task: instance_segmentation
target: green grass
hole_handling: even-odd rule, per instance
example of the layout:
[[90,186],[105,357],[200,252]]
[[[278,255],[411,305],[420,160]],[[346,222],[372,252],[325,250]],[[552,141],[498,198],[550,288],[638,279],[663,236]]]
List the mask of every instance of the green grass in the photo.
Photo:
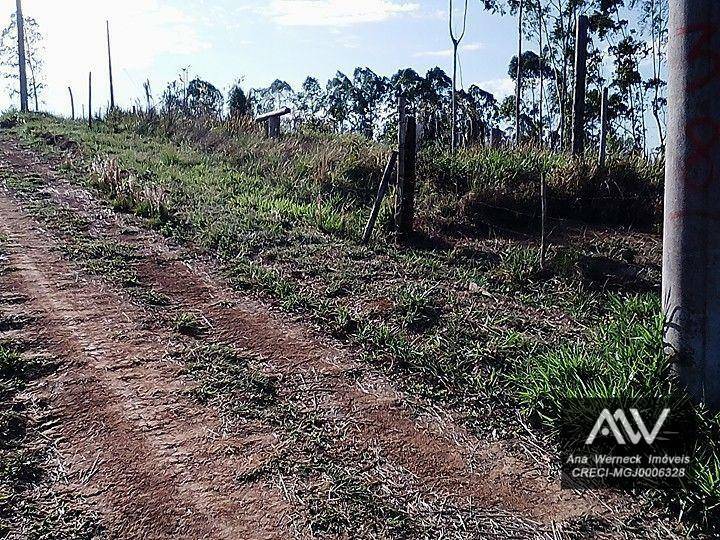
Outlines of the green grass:
[[[523,406],[528,413],[537,417],[552,431],[556,429],[562,417],[568,418],[567,407],[584,399],[603,399],[613,403],[636,403],[643,400],[650,403],[681,402],[682,396],[676,392],[667,360],[663,352],[662,334],[663,324],[659,301],[656,295],[634,295],[629,297],[611,296],[609,311],[604,321],[596,327],[586,339],[532,356],[510,376]],[[695,414],[699,428],[687,490],[683,497],[672,501],[682,507],[684,513],[697,515],[709,530],[716,530],[720,498],[720,414],[713,416],[699,409]],[[571,414],[577,416],[585,413],[581,408]]]
[[567,399],[599,398],[642,399],[657,399],[672,393],[667,362],[663,354],[662,341],[663,322],[658,297],[650,294],[626,297],[612,296],[608,297],[609,309],[605,319],[587,338],[577,343],[568,344],[533,357],[512,378],[520,389],[519,395],[524,406],[545,419],[556,420],[560,415],[562,407]]
[[275,383],[262,373],[257,367],[259,360],[253,356],[225,345],[212,344],[193,347],[179,353],[190,376],[202,382],[192,393],[203,402],[220,404],[235,416],[247,419],[262,417],[267,413],[268,408],[277,403]]
[[[551,425],[567,395],[661,395],[668,391],[660,345],[657,252],[652,241],[629,247],[626,232],[554,236],[546,267],[541,269],[533,230],[537,182],[540,173],[548,174],[552,215],[615,222],[627,214],[647,226],[658,218],[657,198],[662,186],[661,165],[630,158],[611,161],[609,173],[595,170],[591,163],[537,150],[466,149],[453,158],[434,147],[420,155],[418,222],[426,233],[445,235],[429,247],[396,245],[385,239],[391,207],[386,200],[377,241],[371,248],[356,245],[387,149],[356,137],[307,132],[272,143],[232,125],[121,116],[89,132],[82,124],[30,117],[13,130],[28,143],[47,150],[47,132],[77,141],[86,163],[96,163],[84,178],[120,211],[136,213],[150,226],[218,256],[234,286],[269,300],[320,325],[326,332],[355,346],[367,363],[385,371],[418,404],[443,405],[480,436],[519,437],[515,409],[520,408]],[[241,353],[222,351],[199,352],[187,360],[192,372],[204,381],[198,397],[213,400],[246,392],[260,400],[240,401],[240,413],[275,418],[276,404],[267,397],[278,389]],[[680,496],[689,504],[696,496],[709,509],[717,491],[717,467],[709,457],[698,471],[695,489]],[[362,515],[365,495],[348,493],[351,504],[339,517],[317,513],[318,531],[357,525],[352,514]],[[308,427],[298,450],[303,466],[315,471],[310,449],[330,443],[315,440],[322,435]],[[381,520],[402,523],[406,511],[385,501]],[[339,491],[344,489],[343,474],[322,469]],[[642,272],[643,279],[623,278],[627,265]],[[132,257],[117,261],[122,270],[132,266]],[[280,424],[293,416],[292,408],[276,419]],[[113,250],[105,252],[113,274]],[[463,178],[460,193],[455,193],[456,177]],[[83,173],[82,160],[71,171]],[[510,208],[499,213],[489,206]]]

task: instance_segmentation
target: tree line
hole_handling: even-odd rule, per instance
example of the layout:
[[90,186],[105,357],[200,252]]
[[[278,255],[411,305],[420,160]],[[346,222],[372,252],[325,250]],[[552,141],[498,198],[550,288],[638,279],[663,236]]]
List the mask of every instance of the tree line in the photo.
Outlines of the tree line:
[[[519,112],[517,125],[523,137],[532,136],[533,131],[545,136],[556,145],[568,147],[572,119],[575,43],[574,31],[579,17],[584,14],[589,19],[590,41],[588,51],[588,86],[586,102],[587,127],[590,138],[596,137],[599,127],[600,103],[603,87],[609,89],[609,110],[613,138],[621,147],[640,152],[650,152],[648,118],[652,117],[661,151],[664,147],[667,104],[664,75],[666,71],[669,6],[669,0],[480,0],[483,8],[494,12],[507,13],[517,18],[519,39],[518,54],[521,58],[521,70],[517,72],[517,59],[508,72],[516,84]],[[522,52],[528,45],[538,51],[530,56]],[[522,68],[527,59],[529,69]]]
[[[559,149],[569,147],[572,123],[575,43],[575,26],[580,15],[588,16],[590,36],[588,50],[585,128],[587,139],[593,144],[599,139],[602,89],[608,87],[608,115],[611,141],[616,148],[641,153],[652,152],[650,130],[656,131],[660,151],[664,146],[667,102],[665,91],[669,0],[478,0],[482,8],[505,15],[516,16],[518,23],[518,51],[508,62],[508,75],[515,83],[516,93],[501,100],[477,85],[459,89],[454,79],[437,66],[423,75],[410,68],[402,69],[388,77],[380,76],[367,67],[358,67],[350,75],[340,72],[324,84],[310,76],[295,90],[284,80],[276,80],[267,87],[250,89],[247,93],[238,85],[232,87],[228,102],[230,113],[262,113],[285,105],[294,110],[293,126],[306,124],[342,132],[355,132],[381,139],[393,131],[396,96],[405,95],[426,139],[451,143],[453,126],[457,129],[459,144],[489,139],[493,132],[522,141],[534,141]],[[449,0],[451,39],[455,56],[468,23],[467,2],[461,5],[460,29],[453,29],[452,16],[456,7]],[[223,98],[217,93],[214,113],[220,114]]]
[[[258,114],[287,105],[293,110],[292,127],[309,126],[341,132],[354,132],[378,139],[393,135],[397,96],[404,95],[425,139],[450,143],[454,126],[459,144],[487,141],[494,135],[541,143],[556,148],[568,148],[572,119],[575,44],[574,29],[579,15],[586,15],[590,22],[590,40],[588,52],[588,85],[586,101],[586,132],[590,143],[598,139],[602,89],[609,87],[608,109],[612,140],[616,147],[639,152],[649,152],[649,121],[663,147],[667,101],[665,95],[668,0],[475,0],[484,9],[518,18],[518,51],[508,62],[508,75],[516,84],[516,93],[501,100],[477,85],[458,89],[455,70],[449,75],[438,66],[422,74],[411,68],[401,69],[391,76],[380,76],[368,67],[357,67],[350,75],[340,72],[324,83],[310,76],[297,89],[279,78],[264,88],[244,89],[240,80],[224,94],[210,82],[188,76],[187,68],[164,89],[156,105],[148,81],[145,85],[144,108],[195,115]],[[35,19],[24,17],[29,96],[34,96],[35,110],[40,110],[44,86],[43,36]],[[0,63],[12,97],[18,93],[17,25],[14,14],[0,36]],[[468,17],[468,1],[457,7],[449,0],[451,41],[456,65],[458,47],[468,25],[472,25],[472,13]],[[454,30],[452,16],[459,9],[462,27]]]

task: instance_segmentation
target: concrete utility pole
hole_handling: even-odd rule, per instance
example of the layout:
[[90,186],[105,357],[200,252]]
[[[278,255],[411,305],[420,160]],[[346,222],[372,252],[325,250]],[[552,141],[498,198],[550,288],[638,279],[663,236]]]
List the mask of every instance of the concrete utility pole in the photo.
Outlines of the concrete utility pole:
[[29,111],[27,86],[26,61],[25,41],[24,22],[21,0],[16,0],[16,17],[18,44],[19,83],[20,87],[21,112],[25,113]]
[[107,41],[108,59],[109,78],[110,96],[110,111],[114,110],[115,106],[114,94],[113,75],[111,53],[110,36],[109,25],[109,21],[106,20]]
[[600,168],[604,168],[606,163],[607,134],[608,130],[608,88],[604,87],[602,92],[601,105],[600,130],[599,159],[598,161]]
[[577,20],[576,31],[575,76],[573,115],[572,148],[573,155],[581,155],[584,151],[585,98],[586,90],[587,64],[588,20],[586,16],[582,15]]
[[664,344],[680,381],[696,401],[702,402],[712,411],[720,411],[720,99],[720,2],[716,0],[671,0],[669,32],[669,115],[667,144],[664,219],[663,282],[662,296],[665,317]]

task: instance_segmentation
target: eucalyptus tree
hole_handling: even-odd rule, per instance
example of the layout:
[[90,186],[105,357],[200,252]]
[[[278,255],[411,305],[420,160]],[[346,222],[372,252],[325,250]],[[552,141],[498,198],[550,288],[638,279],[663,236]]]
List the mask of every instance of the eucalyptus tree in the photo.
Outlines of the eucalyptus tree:
[[[30,75],[26,79],[26,95],[33,95],[36,110],[39,111],[40,96],[45,87],[45,65],[44,61],[45,47],[45,38],[36,19],[31,17],[23,16],[24,26],[25,63],[26,71]],[[3,72],[3,76],[8,82],[8,89],[11,99],[21,93],[19,82],[20,77],[19,72],[18,33],[17,18],[16,14],[12,14],[9,24],[0,32],[0,64]]]
[[389,81],[377,74],[367,67],[359,67],[354,70],[352,82],[352,91],[350,95],[352,116],[355,130],[369,137],[373,137],[380,106],[389,86]]
[[[515,117],[519,118],[523,111],[518,112],[517,103],[527,103],[524,94],[529,88],[531,96],[529,101],[529,105],[526,105],[527,114],[531,117],[537,118],[532,131],[536,134],[541,133],[542,127],[541,128],[542,120],[540,117],[542,107],[541,102],[542,96],[537,96],[536,91],[540,85],[541,81],[551,76],[552,72],[550,68],[536,52],[530,50],[523,52],[519,65],[517,55],[511,59],[508,70],[508,74],[514,81],[520,76],[525,82],[525,86],[520,90],[519,99],[516,94],[516,102]],[[519,125],[516,122],[516,130]]]
[[325,98],[325,108],[329,118],[334,124],[335,128],[338,132],[342,132],[349,121],[352,110],[352,104],[353,82],[343,73],[338,71],[334,78],[330,79],[326,85]]
[[300,90],[297,95],[296,102],[297,113],[303,123],[316,123],[322,120],[324,104],[326,100],[326,95],[319,82],[316,78],[308,76],[303,83]]
[[228,93],[227,106],[228,104],[228,110],[231,117],[238,117],[246,115],[249,111],[249,101],[244,91],[241,86],[241,81],[237,81],[230,89]]
[[187,113],[194,117],[201,117],[205,116],[218,117],[222,114],[223,106],[224,102],[222,93],[212,84],[199,78],[195,78],[188,84],[187,91],[186,109]]
[[426,78],[427,89],[426,98],[430,113],[430,121],[436,138],[440,138],[441,129],[452,121],[451,117],[452,91],[452,80],[441,68],[436,67],[429,70],[426,74]]

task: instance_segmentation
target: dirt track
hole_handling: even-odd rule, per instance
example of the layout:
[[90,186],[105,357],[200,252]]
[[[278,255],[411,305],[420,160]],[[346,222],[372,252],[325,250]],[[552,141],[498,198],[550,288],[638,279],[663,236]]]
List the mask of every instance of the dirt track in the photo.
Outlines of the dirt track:
[[445,499],[460,507],[479,508],[487,522],[486,537],[549,537],[560,535],[565,521],[590,516],[615,521],[624,514],[610,510],[624,503],[613,498],[603,502],[592,496],[561,490],[548,469],[509,443],[480,441],[443,414],[418,416],[407,406],[405,398],[384,377],[357,363],[350,351],[317,335],[312,329],[283,318],[267,306],[239,295],[227,286],[211,262],[191,257],[185,250],[138,226],[131,218],[114,214],[87,192],[65,180],[51,163],[8,140],[0,142],[0,175],[36,175],[47,183],[42,189],[47,203],[69,209],[88,219],[91,234],[134,245],[140,254],[136,267],[142,283],[170,299],[168,307],[149,311],[104,278],[90,275],[65,256],[58,233],[32,215],[23,199],[5,187],[0,192],[0,231],[6,235],[11,265],[17,270],[2,276],[2,288],[29,297],[26,308],[39,318],[33,329],[45,349],[63,360],[62,368],[32,391],[47,399],[60,420],[53,433],[71,482],[69,488],[82,492],[99,512],[111,538],[216,538],[239,539],[305,537],[302,499],[283,489],[286,483],[256,474],[283,446],[286,433],[259,420],[233,424],[211,406],[202,404],[188,394],[194,385],[172,353],[179,339],[170,322],[177,313],[191,311],[202,315],[211,325],[210,339],[229,344],[262,359],[264,372],[283,383],[278,399],[290,402],[300,396],[313,396],[306,408],[349,426],[336,450],[373,448],[406,479],[407,485],[385,486],[389,490],[409,490],[433,504]]

